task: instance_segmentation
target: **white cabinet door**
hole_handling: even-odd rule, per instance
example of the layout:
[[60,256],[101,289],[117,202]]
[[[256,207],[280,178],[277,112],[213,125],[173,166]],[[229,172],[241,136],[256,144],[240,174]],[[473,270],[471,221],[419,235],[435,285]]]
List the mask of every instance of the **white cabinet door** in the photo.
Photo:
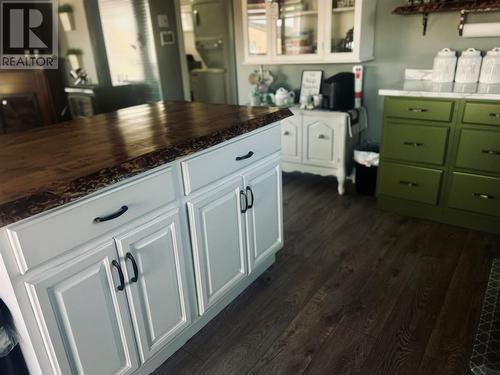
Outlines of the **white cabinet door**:
[[282,247],[283,243],[282,210],[282,198],[281,169],[277,158],[275,161],[265,164],[251,172],[245,176],[246,190],[249,202],[249,208],[247,212],[247,227],[249,262],[249,266],[250,272],[264,260]]
[[303,136],[304,138],[303,145],[304,149],[303,162],[310,165],[324,167],[336,167],[338,163],[338,158],[335,147],[336,141],[335,137],[336,137],[335,127],[328,123],[324,118],[312,116],[304,116]]
[[227,181],[224,185],[201,195],[188,202],[188,209],[190,222],[193,254],[200,316],[202,314],[238,284],[247,275],[245,241],[245,230],[244,215],[241,210],[245,198],[241,176]]
[[180,231],[180,223],[179,210],[175,209],[156,218],[117,238],[116,240],[127,282],[127,292],[141,360],[143,364],[191,323],[187,285],[183,243]]
[[69,262],[44,275],[40,279],[27,283],[28,290],[34,303],[41,329],[47,339],[46,344],[55,374],[86,374],[90,375],[101,374],[130,374],[138,368],[138,360],[125,291],[117,289],[123,284],[119,276],[120,268],[114,242],[109,242],[82,259]]
[[301,119],[302,115],[293,115],[295,116],[282,120],[281,124],[282,126],[282,160],[285,161],[297,163],[301,163],[302,159],[302,148]]

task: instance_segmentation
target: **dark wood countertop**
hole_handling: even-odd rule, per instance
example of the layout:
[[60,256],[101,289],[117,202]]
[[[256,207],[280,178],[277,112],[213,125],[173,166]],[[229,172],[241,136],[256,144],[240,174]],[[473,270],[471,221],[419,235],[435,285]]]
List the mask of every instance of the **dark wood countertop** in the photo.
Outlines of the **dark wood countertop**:
[[288,109],[223,105],[183,102],[167,102],[133,107],[115,112],[53,125],[16,134],[0,135],[0,227],[31,216],[75,200],[117,182],[217,144],[293,115]]

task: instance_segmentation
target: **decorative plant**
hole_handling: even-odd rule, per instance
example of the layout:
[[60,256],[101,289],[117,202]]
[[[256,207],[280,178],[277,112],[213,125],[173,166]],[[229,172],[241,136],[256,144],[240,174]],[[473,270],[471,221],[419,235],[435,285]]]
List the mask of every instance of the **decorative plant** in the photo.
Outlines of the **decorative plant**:
[[64,31],[68,32],[74,30],[74,28],[73,7],[69,4],[63,4],[59,6],[58,10],[59,14],[59,18],[63,27]]

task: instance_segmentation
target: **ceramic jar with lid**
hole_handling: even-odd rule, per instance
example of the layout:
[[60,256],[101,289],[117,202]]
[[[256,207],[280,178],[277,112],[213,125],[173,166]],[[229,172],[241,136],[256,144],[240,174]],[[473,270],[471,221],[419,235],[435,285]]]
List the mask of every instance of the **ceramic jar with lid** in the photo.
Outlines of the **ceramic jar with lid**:
[[455,77],[455,70],[457,62],[456,52],[449,48],[445,48],[438,52],[438,53],[434,60],[433,69],[433,81],[436,82],[446,83],[447,82],[453,82]]
[[480,77],[480,83],[489,84],[500,84],[500,48],[496,47],[489,51],[487,53],[483,60],[483,62]]
[[482,59],[481,52],[473,48],[469,48],[461,53],[462,54],[458,60],[457,70],[456,72],[455,81],[459,83],[477,83],[479,79],[481,68]]

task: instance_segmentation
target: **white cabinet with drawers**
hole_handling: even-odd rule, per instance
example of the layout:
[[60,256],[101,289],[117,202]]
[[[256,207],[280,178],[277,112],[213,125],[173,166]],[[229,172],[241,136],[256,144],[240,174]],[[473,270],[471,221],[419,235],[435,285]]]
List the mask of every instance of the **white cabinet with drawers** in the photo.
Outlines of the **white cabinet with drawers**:
[[283,246],[281,187],[281,171],[279,163],[281,126],[276,123],[129,179],[72,203],[0,229],[0,296],[10,308],[20,335],[21,348],[32,374],[149,374],[206,324],[274,262],[276,252]]
[[351,133],[349,129],[349,117],[348,113],[317,110],[310,111],[293,108],[294,116],[282,120],[282,167],[284,172],[292,172],[296,171],[327,176],[335,176],[338,180],[338,191],[340,195],[344,194],[346,180],[353,168],[352,156],[354,148],[359,142],[360,124],[351,127]]

